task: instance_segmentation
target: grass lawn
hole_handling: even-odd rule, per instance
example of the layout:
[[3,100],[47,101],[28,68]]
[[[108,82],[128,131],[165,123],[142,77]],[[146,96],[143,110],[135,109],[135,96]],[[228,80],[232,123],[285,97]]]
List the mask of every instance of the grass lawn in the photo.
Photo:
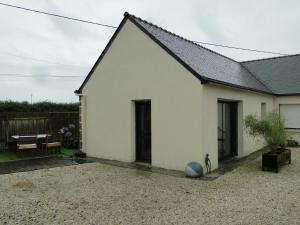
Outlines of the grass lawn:
[[18,160],[19,157],[14,153],[12,152],[1,152],[0,155],[0,162],[6,161],[17,160]]
[[61,153],[52,154],[47,156],[35,155],[17,155],[16,153],[12,152],[0,152],[0,162],[12,161],[21,160],[26,160],[36,158],[44,157],[61,156],[71,156],[76,152],[79,150],[75,149],[70,149],[62,148],[61,151]]
[[76,149],[72,149],[62,148],[61,150],[61,154],[64,156],[73,156],[75,152],[78,152],[80,150]]

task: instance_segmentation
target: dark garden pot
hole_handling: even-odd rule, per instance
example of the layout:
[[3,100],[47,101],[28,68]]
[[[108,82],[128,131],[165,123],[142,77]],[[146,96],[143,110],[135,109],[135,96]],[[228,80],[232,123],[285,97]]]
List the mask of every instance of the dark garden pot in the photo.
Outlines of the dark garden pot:
[[277,174],[279,170],[279,167],[287,163],[290,164],[291,164],[291,151],[290,149],[286,149],[280,148],[278,149],[269,151],[269,152],[263,154],[262,157],[262,168],[263,172],[266,168],[273,170],[275,170]]
[[86,153],[85,153],[81,151],[77,152],[74,154],[75,157],[80,158],[86,158]]

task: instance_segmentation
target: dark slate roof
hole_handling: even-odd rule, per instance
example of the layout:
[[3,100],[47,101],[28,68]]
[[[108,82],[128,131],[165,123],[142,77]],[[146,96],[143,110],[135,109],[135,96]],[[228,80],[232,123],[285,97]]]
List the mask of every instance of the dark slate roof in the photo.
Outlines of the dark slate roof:
[[300,54],[296,55],[286,56],[265,59],[242,62],[245,67],[254,74],[265,84],[269,87],[273,93],[280,95],[284,95],[299,94],[300,92]]
[[75,93],[81,93],[82,89],[87,82],[102,59],[127,20],[131,21],[153,40],[158,44],[187,69],[204,83],[211,82],[270,94],[277,95],[300,95],[300,55],[285,56],[244,62],[238,62],[186,39],[128,13],[125,13],[122,21],[98,59],[80,87]]
[[270,90],[252,74],[241,64],[236,61],[199,45],[175,34],[165,30],[155,25],[132,15],[127,14],[131,20],[133,22],[137,25],[153,39],[184,64],[202,80],[231,85],[232,86],[240,87],[258,91],[270,93]]

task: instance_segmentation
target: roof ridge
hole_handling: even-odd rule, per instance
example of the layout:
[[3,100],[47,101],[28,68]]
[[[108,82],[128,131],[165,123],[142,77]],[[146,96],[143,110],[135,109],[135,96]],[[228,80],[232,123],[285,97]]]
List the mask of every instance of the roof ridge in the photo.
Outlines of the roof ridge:
[[261,61],[268,60],[272,60],[280,58],[291,57],[300,56],[299,52],[298,54],[294,54],[281,56],[269,57],[268,58],[256,59],[252,60],[240,61],[241,64],[249,62]]
[[125,11],[124,16],[127,16],[132,17],[141,21],[157,28],[163,31],[181,39],[197,46],[198,47],[202,48],[215,54],[230,60],[236,62],[236,63],[240,63],[241,62],[237,61],[236,60],[222,54],[210,49],[199,44],[194,41],[188,39],[184,37],[174,33],[159,26],[143,19],[127,12],[126,13]]

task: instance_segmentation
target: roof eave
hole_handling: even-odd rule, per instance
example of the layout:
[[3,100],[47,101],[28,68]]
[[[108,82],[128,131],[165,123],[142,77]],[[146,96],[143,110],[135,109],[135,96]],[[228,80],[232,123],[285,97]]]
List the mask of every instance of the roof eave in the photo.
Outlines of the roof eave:
[[249,87],[247,87],[243,86],[230,83],[217,80],[208,78],[207,79],[206,83],[213,83],[222,85],[226,86],[240,89],[244,90],[248,90],[249,91],[261,93],[263,94],[274,95],[274,93],[273,92],[265,91],[262,90]]
[[300,96],[300,93],[282,93],[280,94],[273,94],[276,96],[280,97],[283,96],[281,97],[287,96],[285,97],[292,96]]

